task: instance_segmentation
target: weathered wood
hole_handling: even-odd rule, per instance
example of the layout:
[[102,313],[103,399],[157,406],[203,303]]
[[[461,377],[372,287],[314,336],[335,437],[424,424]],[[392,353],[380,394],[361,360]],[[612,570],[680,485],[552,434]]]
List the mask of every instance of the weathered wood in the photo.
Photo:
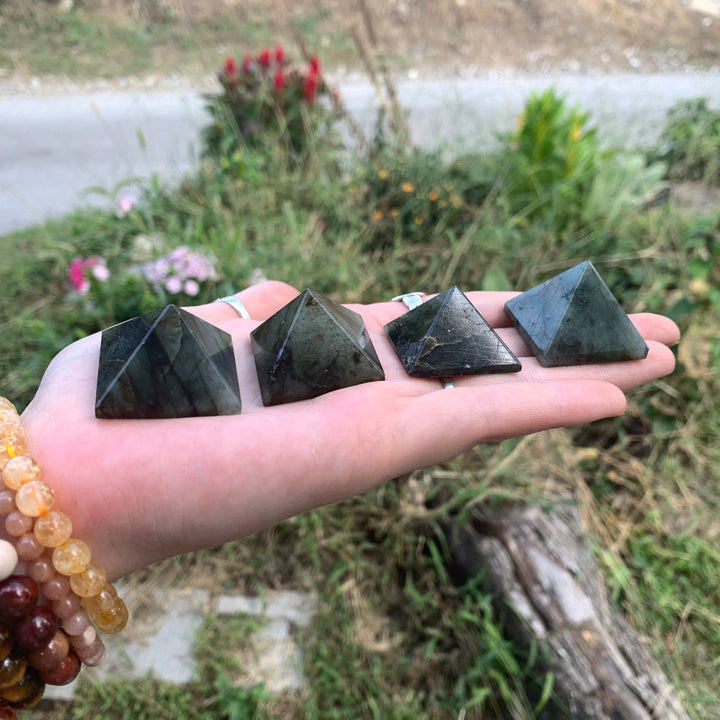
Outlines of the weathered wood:
[[570,505],[559,505],[550,512],[530,507],[513,507],[491,516],[478,511],[469,523],[451,531],[450,543],[457,565],[468,575],[484,574],[488,587],[500,602],[511,608],[517,619],[511,632],[522,642],[538,642],[545,652],[541,653],[546,670],[555,675],[554,696],[560,706],[567,709],[567,716],[579,720],[689,720],[677,694],[658,665],[622,616],[610,606],[606,587],[583,532],[577,511]]

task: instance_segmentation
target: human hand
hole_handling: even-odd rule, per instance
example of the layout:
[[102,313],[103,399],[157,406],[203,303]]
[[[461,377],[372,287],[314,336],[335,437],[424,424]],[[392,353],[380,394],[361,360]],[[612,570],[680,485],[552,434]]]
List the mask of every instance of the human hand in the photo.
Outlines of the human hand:
[[542,369],[508,321],[502,307],[512,293],[471,292],[467,295],[524,365],[520,373],[453,378],[454,388],[444,389],[441,381],[409,378],[385,336],[383,326],[407,310],[400,302],[347,306],[362,315],[386,374],[386,381],[357,385],[301,402],[264,408],[261,401],[249,338],[250,331],[292,299],[298,291],[282,283],[267,282],[238,293],[254,320],[243,320],[224,302],[186,309],[232,334],[243,405],[242,415],[162,420],[96,420],[94,409],[100,338],[99,333],[70,345],[51,362],[36,396],[22,417],[32,453],[56,494],[56,504],[73,519],[75,534],[89,544],[95,557],[113,579],[157,560],[251,534],[300,512],[358,494],[384,480],[452,458],[478,444],[622,414],[626,406],[624,392],[672,372],[675,359],[668,346],[678,342],[680,332],[672,321],[657,315],[641,314],[630,316],[650,348],[645,360]]

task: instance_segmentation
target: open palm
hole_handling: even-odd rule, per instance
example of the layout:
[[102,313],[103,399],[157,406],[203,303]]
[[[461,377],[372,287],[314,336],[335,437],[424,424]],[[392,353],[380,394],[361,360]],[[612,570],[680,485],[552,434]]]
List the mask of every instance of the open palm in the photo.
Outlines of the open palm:
[[477,444],[621,414],[625,408],[625,391],[672,372],[674,357],[668,346],[678,341],[678,328],[665,317],[645,313],[630,317],[650,347],[645,360],[542,369],[508,321],[501,308],[512,293],[466,293],[523,364],[521,373],[455,378],[453,388],[446,391],[440,381],[409,378],[384,335],[383,326],[406,310],[398,302],[348,306],[362,315],[386,373],[386,380],[339,390],[311,400],[266,408],[262,406],[249,340],[250,331],[294,297],[298,291],[282,283],[267,282],[239,293],[254,320],[241,320],[225,302],[187,309],[233,335],[243,406],[242,415],[162,420],[96,420],[94,406],[100,338],[97,334],[67,347],[50,365],[37,394],[23,416],[31,450],[56,493],[57,505],[73,518],[75,534],[88,542],[95,557],[114,578],[154,561],[250,534],[302,511],[357,494],[382,481],[459,455]]

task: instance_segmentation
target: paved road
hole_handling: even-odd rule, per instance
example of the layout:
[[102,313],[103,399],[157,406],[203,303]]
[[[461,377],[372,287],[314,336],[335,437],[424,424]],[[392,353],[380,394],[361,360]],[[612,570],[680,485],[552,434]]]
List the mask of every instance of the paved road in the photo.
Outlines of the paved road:
[[[67,96],[0,97],[0,234],[58,216],[78,205],[103,202],[102,197],[85,193],[87,186],[99,185],[109,190],[130,176],[148,177],[152,174],[171,182],[193,166],[198,150],[198,130],[206,120],[201,96],[184,90],[180,92],[101,92]],[[446,143],[453,148],[484,147],[493,142],[494,131],[511,128],[529,92],[554,86],[590,113],[606,141],[616,146],[650,145],[657,138],[667,109],[679,99],[703,95],[720,108],[720,73],[698,74],[617,75],[609,76],[550,75],[407,82],[399,85],[400,104],[408,110],[408,120],[414,142],[427,144]],[[378,100],[368,85],[352,84],[340,88],[347,106],[363,127],[372,129]]]

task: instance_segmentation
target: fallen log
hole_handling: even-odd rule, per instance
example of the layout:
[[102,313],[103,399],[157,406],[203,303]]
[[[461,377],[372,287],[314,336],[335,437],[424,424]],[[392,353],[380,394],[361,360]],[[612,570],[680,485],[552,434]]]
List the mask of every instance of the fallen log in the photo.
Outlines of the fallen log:
[[448,536],[456,565],[467,576],[484,575],[487,586],[498,602],[511,610],[516,620],[512,628],[513,639],[526,644],[539,643],[544,670],[554,674],[554,700],[573,720],[688,720],[688,714],[666,676],[622,615],[610,605],[607,590],[589,544],[582,531],[578,513],[571,504],[559,504],[548,513],[536,507],[516,506],[486,514],[478,510],[466,525],[452,528]]

